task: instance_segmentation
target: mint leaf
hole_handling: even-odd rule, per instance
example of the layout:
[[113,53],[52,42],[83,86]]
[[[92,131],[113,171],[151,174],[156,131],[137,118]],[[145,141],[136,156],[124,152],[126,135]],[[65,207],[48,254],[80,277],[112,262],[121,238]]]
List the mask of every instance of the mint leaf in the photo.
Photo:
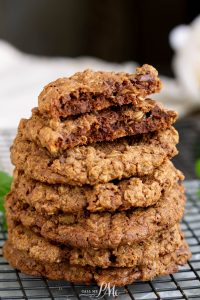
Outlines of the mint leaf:
[[3,195],[1,194],[10,190],[10,188],[12,181],[12,177],[7,174],[7,173],[0,171],[0,195]]
[[4,213],[3,214],[3,226],[6,227],[5,213],[4,204],[4,198],[6,194],[10,191],[12,181],[12,177],[5,173],[1,171],[0,172],[0,212]]
[[198,159],[195,164],[195,171],[198,177],[200,178],[200,159]]

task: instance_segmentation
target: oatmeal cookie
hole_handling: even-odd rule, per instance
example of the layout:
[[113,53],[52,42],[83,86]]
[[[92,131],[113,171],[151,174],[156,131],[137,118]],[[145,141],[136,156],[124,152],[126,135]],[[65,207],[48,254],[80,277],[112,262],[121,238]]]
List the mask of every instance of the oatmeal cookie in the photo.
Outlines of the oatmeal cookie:
[[78,214],[67,214],[61,213],[57,215],[50,215],[40,214],[32,207],[16,198],[16,194],[12,192],[7,195],[5,204],[8,222],[22,223],[26,227],[30,228],[35,232],[40,234],[47,239],[74,247],[83,248],[92,247],[100,249],[104,249],[109,248],[113,249],[121,245],[131,245],[137,242],[143,241],[148,238],[153,236],[158,232],[173,227],[176,223],[180,221],[183,215],[184,211],[185,198],[183,186],[177,184],[153,206],[146,208],[131,209],[123,212],[108,213],[110,212],[92,213],[83,211]]
[[45,213],[49,215],[56,214],[60,212],[69,213],[75,213],[83,210],[87,210],[91,212],[112,211],[120,210],[121,211],[129,209],[133,207],[147,207],[155,204],[161,197],[163,195],[170,190],[176,182],[184,179],[183,174],[178,170],[174,166],[168,159],[163,164],[154,170],[153,174],[141,177],[135,177],[117,182],[112,182],[101,184],[97,184],[93,186],[86,185],[81,187],[60,184],[54,185],[45,184],[27,177],[24,173],[16,170],[14,172],[14,179],[12,185],[12,190],[16,197],[33,207],[40,213]]
[[120,246],[115,249],[107,249],[83,248],[74,248],[52,243],[21,225],[17,225],[16,227],[9,227],[9,240],[17,250],[29,252],[28,253],[30,257],[38,261],[45,263],[54,263],[67,262],[72,265],[89,266],[106,268],[109,267],[134,267],[141,264],[147,265],[152,261],[159,259],[158,257],[174,252],[181,246],[183,238],[182,234],[178,225],[176,225],[168,230],[166,230],[159,232],[153,237],[142,242],[131,245]]
[[156,168],[160,166],[167,158],[171,158],[177,154],[176,144],[178,143],[178,132],[172,127],[162,131],[124,138],[111,142],[104,142],[86,146],[81,146],[67,150],[61,155],[55,158],[49,155],[48,151],[29,141],[23,140],[20,131],[17,136],[11,149],[11,160],[18,170],[24,171],[27,176],[34,179],[52,184],[61,183],[73,185],[79,185],[88,184],[93,185],[99,183],[106,183],[112,180],[117,179],[128,178],[134,176],[142,176],[152,174]]
[[20,123],[20,132],[21,130],[23,140],[30,140],[42,147],[48,149],[51,155],[54,156],[61,154],[67,149],[73,148],[76,146],[85,145],[97,142],[106,141],[111,141],[122,137],[146,133],[168,128],[174,123],[177,117],[177,113],[161,108],[154,100],[146,100],[136,109],[131,105],[118,108],[111,108],[97,112],[84,114],[76,118],[71,118],[60,120],[49,119],[40,114],[37,108],[33,109],[33,113],[31,119],[22,119]]
[[150,280],[157,276],[167,275],[178,271],[178,265],[184,265],[191,256],[191,254],[185,241],[184,241],[179,249],[173,253],[167,254],[158,258],[158,260],[149,262],[148,266],[140,265],[133,268],[118,268],[110,267],[106,269],[90,267],[83,267],[71,265],[67,263],[42,263],[31,258],[27,252],[18,250],[8,241],[4,244],[3,252],[5,257],[13,267],[27,274],[35,276],[43,276],[53,280],[65,280],[77,283],[85,283],[87,284],[96,282],[99,285],[108,283],[112,286],[120,286],[133,283],[134,281],[139,280],[145,281]]
[[68,78],[61,78],[48,84],[41,93],[38,100],[39,109],[42,114],[46,114],[52,118],[66,117],[104,109],[113,106],[119,106],[131,103],[136,106],[138,101],[153,93],[159,92],[161,88],[161,82],[158,77],[158,73],[151,65],[143,65],[142,67],[138,67],[135,74],[107,72],[95,72],[91,70],[86,70],[82,72],[79,72]]

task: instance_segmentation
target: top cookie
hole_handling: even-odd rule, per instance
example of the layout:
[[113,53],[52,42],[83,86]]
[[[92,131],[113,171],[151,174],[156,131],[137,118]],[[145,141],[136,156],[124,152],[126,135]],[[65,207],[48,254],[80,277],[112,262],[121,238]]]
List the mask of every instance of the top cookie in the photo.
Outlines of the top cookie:
[[39,101],[39,110],[41,114],[46,114],[53,118],[66,117],[93,111],[96,110],[101,110],[113,106],[128,104],[132,103],[137,106],[137,100],[144,98],[148,95],[161,91],[161,82],[158,77],[158,72],[152,66],[144,65],[137,68],[135,74],[107,72],[95,72],[91,70],[86,70],[83,72],[79,72],[68,78],[61,78],[48,84],[43,90],[39,96],[38,103]]

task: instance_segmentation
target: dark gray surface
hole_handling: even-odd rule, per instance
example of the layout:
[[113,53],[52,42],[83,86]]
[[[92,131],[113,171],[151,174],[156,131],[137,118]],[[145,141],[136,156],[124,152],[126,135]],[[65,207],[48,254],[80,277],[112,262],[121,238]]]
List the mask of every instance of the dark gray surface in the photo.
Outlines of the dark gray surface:
[[197,179],[197,177],[195,171],[195,162],[199,157],[200,159],[200,115],[196,115],[189,117],[178,120],[178,121],[175,125],[175,126],[179,133],[180,137],[180,142],[178,146],[179,154],[179,155],[174,158],[173,161],[175,163],[176,167],[180,169],[185,175],[186,179]]
[[172,74],[171,63],[173,54],[169,44],[169,32],[177,25],[191,22],[195,16],[199,15],[200,8],[199,1],[193,0],[167,0],[163,1],[157,0],[151,1],[145,0],[141,1],[133,0],[109,0],[105,1],[81,0],[42,0],[38,1],[32,0],[20,0],[16,1],[10,0],[0,0],[0,38],[9,41],[20,49],[26,52],[44,55],[65,56],[78,56],[85,55],[98,57],[110,61],[122,62],[123,61],[136,61],[142,64],[147,62],[153,65],[163,74]]

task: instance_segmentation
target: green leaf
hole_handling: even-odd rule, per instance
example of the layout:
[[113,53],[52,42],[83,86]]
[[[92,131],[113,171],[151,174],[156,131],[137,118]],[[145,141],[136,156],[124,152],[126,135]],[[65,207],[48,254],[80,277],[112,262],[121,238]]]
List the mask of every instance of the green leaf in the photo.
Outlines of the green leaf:
[[4,198],[6,194],[10,191],[12,181],[12,177],[5,173],[1,171],[0,172],[0,212],[4,213],[3,214],[3,225],[6,229],[6,226],[5,211],[4,206]]
[[2,196],[0,196],[0,211],[3,212],[4,212],[4,197]]
[[7,192],[10,188],[12,181],[12,177],[8,175],[8,174],[1,171],[0,172],[0,195],[6,191]]
[[198,177],[200,178],[200,159],[198,159],[195,164],[195,171]]

